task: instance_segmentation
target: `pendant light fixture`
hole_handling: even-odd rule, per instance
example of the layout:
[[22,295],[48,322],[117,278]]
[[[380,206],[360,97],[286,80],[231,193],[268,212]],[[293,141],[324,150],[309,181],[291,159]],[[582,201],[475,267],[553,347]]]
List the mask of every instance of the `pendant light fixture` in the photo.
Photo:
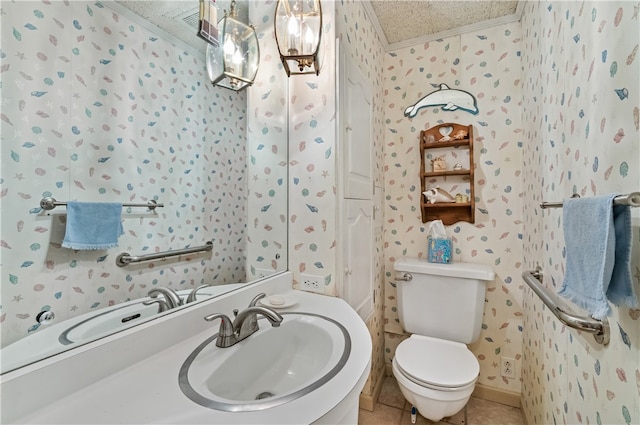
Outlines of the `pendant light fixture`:
[[322,13],[320,0],[278,0],[275,15],[275,28],[276,42],[278,46],[280,57],[288,76],[300,74],[319,74],[318,52],[320,44],[322,27]]
[[232,0],[229,13],[225,12],[225,16],[217,23],[220,34],[218,46],[207,44],[206,61],[209,77],[213,85],[224,87],[236,91],[240,91],[253,84],[259,66],[259,48],[257,36],[254,28],[238,20],[235,8],[235,0]]

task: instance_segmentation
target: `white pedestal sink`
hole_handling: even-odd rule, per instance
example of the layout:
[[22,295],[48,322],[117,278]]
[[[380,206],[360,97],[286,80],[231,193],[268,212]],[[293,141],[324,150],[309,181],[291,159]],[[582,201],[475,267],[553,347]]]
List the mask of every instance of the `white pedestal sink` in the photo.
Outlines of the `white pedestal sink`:
[[322,386],[342,369],[351,351],[351,342],[348,331],[339,323],[329,318],[315,314],[295,313],[282,313],[283,321],[279,327],[271,327],[266,320],[259,320],[260,330],[241,342],[228,348],[218,348],[215,344],[217,334],[204,341],[187,359],[182,366],[179,376],[179,385],[184,394],[198,404],[213,409],[234,412],[243,412],[268,409],[294,400]]

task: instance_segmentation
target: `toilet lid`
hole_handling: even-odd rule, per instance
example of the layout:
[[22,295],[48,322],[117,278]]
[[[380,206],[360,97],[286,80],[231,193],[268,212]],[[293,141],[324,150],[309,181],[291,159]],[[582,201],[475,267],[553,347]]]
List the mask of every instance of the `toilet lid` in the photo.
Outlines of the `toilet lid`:
[[396,362],[403,372],[415,380],[428,384],[443,387],[460,387],[471,383],[479,376],[479,363],[473,354],[465,345],[461,343],[417,335],[412,335],[409,339],[405,340],[397,347],[395,355]]

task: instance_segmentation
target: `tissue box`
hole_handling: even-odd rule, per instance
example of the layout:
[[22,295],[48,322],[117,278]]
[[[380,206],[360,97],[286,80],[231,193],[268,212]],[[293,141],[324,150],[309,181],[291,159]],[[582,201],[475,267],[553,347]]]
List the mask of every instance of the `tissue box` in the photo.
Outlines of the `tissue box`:
[[429,237],[427,243],[428,241],[428,262],[435,263],[451,263],[452,240],[448,239],[433,238]]

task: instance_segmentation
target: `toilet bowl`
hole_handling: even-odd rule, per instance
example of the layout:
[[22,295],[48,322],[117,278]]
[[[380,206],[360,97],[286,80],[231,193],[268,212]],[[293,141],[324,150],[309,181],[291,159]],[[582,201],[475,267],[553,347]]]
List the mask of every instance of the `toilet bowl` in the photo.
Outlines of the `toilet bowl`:
[[479,363],[473,354],[464,344],[420,335],[413,335],[398,346],[392,362],[392,370],[404,397],[417,408],[421,415],[432,421],[436,422],[445,417],[451,416],[460,411],[467,403],[474,389],[479,373]]
[[412,335],[397,346],[392,365],[392,371],[405,398],[414,405],[422,416],[435,422],[455,414],[464,408],[473,391],[480,372],[479,361],[466,345],[477,340],[481,332],[486,282],[494,279],[495,274],[489,266],[467,263],[437,264],[414,258],[400,258],[394,264],[394,268],[399,277],[397,281],[398,318],[403,329]]

